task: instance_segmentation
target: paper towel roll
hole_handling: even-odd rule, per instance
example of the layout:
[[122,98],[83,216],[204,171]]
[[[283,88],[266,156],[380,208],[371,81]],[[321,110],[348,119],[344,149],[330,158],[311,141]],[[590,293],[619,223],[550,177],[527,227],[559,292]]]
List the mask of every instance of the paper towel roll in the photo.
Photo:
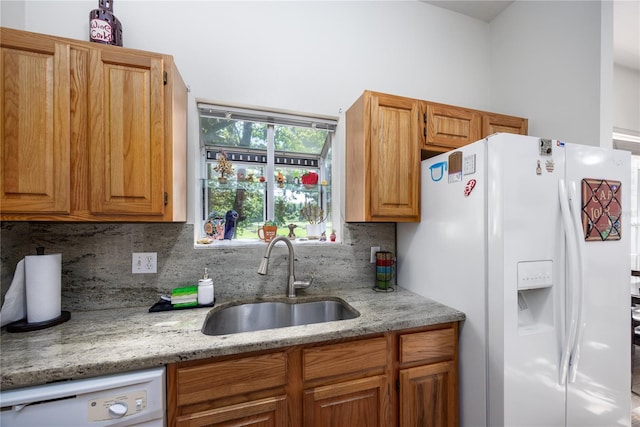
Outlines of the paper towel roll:
[[26,287],[27,323],[34,323],[48,321],[56,318],[61,315],[61,266],[62,254],[51,254],[49,255],[31,255],[25,257],[25,281]]

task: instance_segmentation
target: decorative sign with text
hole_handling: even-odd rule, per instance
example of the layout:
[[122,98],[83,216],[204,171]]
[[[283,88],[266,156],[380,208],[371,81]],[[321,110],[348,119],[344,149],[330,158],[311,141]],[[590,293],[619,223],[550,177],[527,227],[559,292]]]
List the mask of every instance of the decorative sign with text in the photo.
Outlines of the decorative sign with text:
[[600,179],[582,179],[582,223],[585,237],[585,241],[594,241],[617,240],[621,239],[621,215],[622,211],[621,200],[621,182],[612,180]]

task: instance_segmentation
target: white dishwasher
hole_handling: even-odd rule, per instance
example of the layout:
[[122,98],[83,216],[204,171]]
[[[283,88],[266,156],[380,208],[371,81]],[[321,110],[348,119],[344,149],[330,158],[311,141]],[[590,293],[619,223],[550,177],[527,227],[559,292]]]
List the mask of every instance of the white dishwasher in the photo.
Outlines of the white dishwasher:
[[0,392],[0,423],[1,427],[26,426],[32,427],[41,426],[62,426],[66,427],[87,426],[166,426],[165,368],[154,368],[92,378],[65,381]]

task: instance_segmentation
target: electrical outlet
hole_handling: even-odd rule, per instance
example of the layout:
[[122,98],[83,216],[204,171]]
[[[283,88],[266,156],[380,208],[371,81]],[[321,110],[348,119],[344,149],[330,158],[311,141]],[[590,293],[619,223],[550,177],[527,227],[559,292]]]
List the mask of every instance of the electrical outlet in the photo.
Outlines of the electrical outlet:
[[132,273],[137,274],[145,273],[150,274],[157,273],[157,253],[153,252],[148,253],[132,253]]
[[380,251],[380,247],[378,246],[373,246],[375,247],[371,247],[370,258],[370,263],[375,263],[376,261],[376,252],[378,252]]

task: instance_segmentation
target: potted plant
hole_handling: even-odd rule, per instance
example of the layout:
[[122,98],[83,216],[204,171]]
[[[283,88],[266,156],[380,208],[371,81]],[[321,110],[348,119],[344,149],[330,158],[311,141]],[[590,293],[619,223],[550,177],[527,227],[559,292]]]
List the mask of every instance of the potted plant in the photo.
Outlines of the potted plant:
[[304,205],[300,211],[300,213],[303,219],[309,223],[306,226],[307,234],[307,238],[315,240],[320,238],[324,230],[324,222],[326,218],[324,211],[314,203],[309,202]]
[[234,170],[231,161],[228,160],[225,151],[220,151],[217,156],[217,164],[214,168],[214,171],[218,172],[221,175],[218,177],[218,181],[223,184],[227,183],[227,176],[231,176]]
[[277,233],[277,226],[274,221],[269,220],[265,222],[264,226],[259,227],[257,232],[259,239],[269,243],[272,239],[276,237]]

